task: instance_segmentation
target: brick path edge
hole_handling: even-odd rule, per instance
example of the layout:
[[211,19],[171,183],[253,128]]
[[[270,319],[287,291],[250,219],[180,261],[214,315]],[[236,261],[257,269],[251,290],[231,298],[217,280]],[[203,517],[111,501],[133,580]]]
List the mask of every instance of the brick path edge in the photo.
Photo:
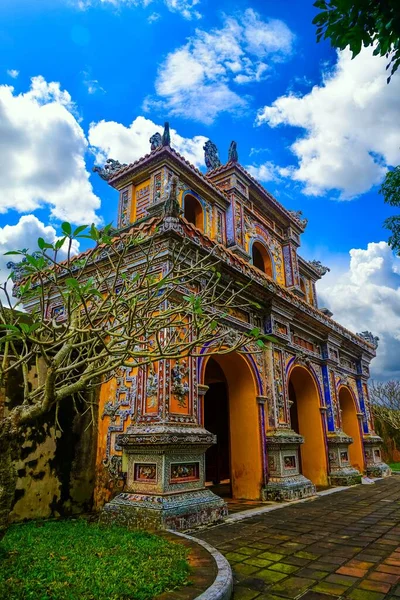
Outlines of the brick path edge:
[[184,538],[194,544],[202,546],[213,558],[216,564],[217,570],[217,575],[213,583],[201,594],[194,599],[197,600],[230,600],[233,592],[233,578],[231,566],[226,558],[215,548],[203,540],[199,539],[184,533],[168,530],[168,533],[179,537]]

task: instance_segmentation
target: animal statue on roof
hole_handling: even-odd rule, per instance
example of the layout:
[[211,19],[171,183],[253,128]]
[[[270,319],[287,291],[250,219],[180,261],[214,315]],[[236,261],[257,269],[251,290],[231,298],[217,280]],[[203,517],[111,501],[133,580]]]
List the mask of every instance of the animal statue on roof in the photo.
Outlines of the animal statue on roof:
[[221,166],[221,162],[219,158],[217,146],[210,140],[208,140],[203,147],[206,167],[207,167],[207,170],[212,170],[217,168]]
[[151,145],[151,151],[153,151],[162,146],[162,138],[160,133],[157,132],[151,136],[149,140],[149,141]]
[[330,268],[326,267],[327,266],[322,265],[321,261],[316,260],[313,260],[309,261],[309,263],[318,273],[321,277],[327,273],[328,272],[330,272]]
[[234,163],[238,162],[238,158],[237,145],[236,141],[232,141],[229,148],[228,155],[228,162],[234,162]]
[[377,348],[378,346],[379,341],[379,337],[373,335],[372,332],[368,331],[364,331],[362,332],[357,334],[367,342],[371,344],[374,348]]
[[94,166],[92,170],[93,172],[97,172],[103,180],[107,181],[113,177],[116,173],[118,171],[122,168],[127,166],[127,164],[121,164],[119,161],[109,158],[103,167]]

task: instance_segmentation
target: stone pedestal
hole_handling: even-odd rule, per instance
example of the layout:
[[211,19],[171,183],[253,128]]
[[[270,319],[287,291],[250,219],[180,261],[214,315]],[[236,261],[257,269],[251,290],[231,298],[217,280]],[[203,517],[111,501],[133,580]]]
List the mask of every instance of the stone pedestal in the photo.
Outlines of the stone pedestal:
[[300,435],[291,430],[278,430],[268,434],[266,438],[268,458],[268,482],[264,487],[262,491],[262,497],[264,501],[288,501],[295,500],[315,495],[316,491],[315,485],[308,479],[299,472],[299,458],[300,444],[304,442],[304,438]]
[[385,477],[391,475],[391,470],[389,466],[382,461],[382,454],[381,450],[383,441],[377,434],[371,434],[364,437],[363,440],[366,463],[366,475],[369,477]]
[[361,482],[362,474],[355,468],[351,464],[349,458],[349,445],[353,442],[353,438],[349,436],[342,431],[338,431],[332,434],[328,434],[327,438],[328,446],[329,468],[329,481],[331,486],[347,486],[357,484]]
[[205,452],[216,440],[216,436],[199,427],[168,425],[156,425],[152,426],[130,426],[125,433],[118,436],[117,443],[123,448],[124,462],[127,466],[127,491],[117,496],[103,508],[100,519],[103,523],[116,523],[134,528],[183,530],[220,521],[227,515],[227,506],[223,500],[204,487],[205,465]]

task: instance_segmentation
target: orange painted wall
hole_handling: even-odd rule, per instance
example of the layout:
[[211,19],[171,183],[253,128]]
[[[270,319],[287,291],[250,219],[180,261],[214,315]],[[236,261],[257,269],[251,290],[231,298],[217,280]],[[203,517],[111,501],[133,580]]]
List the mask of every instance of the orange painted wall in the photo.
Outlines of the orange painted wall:
[[342,412],[342,428],[345,433],[353,438],[353,442],[349,447],[349,456],[352,466],[362,472],[364,471],[364,458],[359,423],[356,412],[356,406],[350,391],[345,387],[341,387],[339,391],[339,401]]
[[313,482],[315,485],[324,486],[328,485],[327,461],[323,427],[320,406],[320,400],[318,390],[311,374],[303,367],[299,366],[295,366],[291,372],[290,379],[293,385],[295,391],[299,425],[299,433],[305,438],[305,442],[300,446],[301,450],[302,474]]
[[262,480],[262,465],[258,405],[256,399],[256,387],[250,368],[244,358],[237,353],[213,357],[223,370],[228,385],[229,403],[230,436],[231,474],[232,493],[234,498],[253,499],[260,499]]

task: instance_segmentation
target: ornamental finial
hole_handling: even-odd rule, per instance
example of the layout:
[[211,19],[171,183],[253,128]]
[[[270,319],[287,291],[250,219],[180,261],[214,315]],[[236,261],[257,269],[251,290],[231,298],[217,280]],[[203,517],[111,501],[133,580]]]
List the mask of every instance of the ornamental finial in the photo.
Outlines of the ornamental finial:
[[207,167],[207,170],[213,170],[221,166],[221,162],[219,158],[217,146],[210,140],[208,140],[203,147],[206,167]]
[[237,145],[236,141],[232,141],[229,148],[228,155],[228,162],[234,162],[234,163],[238,162],[238,158]]
[[164,127],[164,131],[162,137],[162,146],[168,146],[168,148],[171,144],[170,133],[169,126],[169,122],[165,122]]
[[169,183],[169,187],[168,194],[164,207],[164,217],[168,217],[177,218],[180,216],[180,207],[179,202],[177,197],[178,193],[178,180],[177,176],[173,175]]

